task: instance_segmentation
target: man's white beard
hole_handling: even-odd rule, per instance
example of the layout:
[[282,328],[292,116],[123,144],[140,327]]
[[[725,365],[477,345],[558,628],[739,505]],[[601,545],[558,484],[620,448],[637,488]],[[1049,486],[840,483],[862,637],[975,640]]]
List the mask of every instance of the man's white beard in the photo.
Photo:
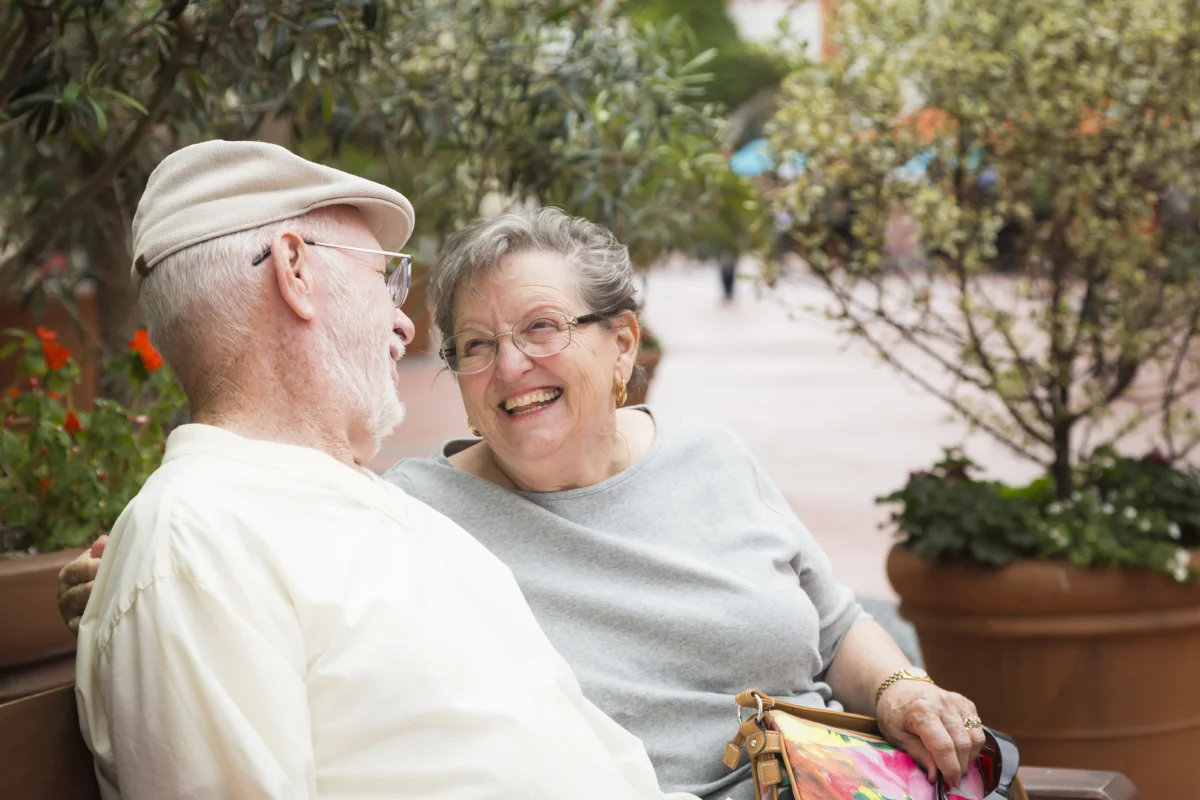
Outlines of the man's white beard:
[[406,410],[397,396],[391,373],[390,343],[397,337],[387,329],[386,324],[371,324],[361,308],[355,308],[347,277],[339,275],[331,281],[332,313],[325,335],[325,363],[334,384],[345,393],[341,399],[350,405],[355,425],[370,439],[372,456],[378,452],[384,438],[403,422]]

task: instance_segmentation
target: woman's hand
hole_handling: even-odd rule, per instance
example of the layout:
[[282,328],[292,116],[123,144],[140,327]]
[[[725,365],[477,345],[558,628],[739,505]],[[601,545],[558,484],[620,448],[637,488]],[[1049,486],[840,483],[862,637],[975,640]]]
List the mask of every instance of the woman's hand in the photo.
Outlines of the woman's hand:
[[886,689],[880,698],[876,714],[880,728],[888,740],[908,753],[924,767],[932,780],[938,771],[943,775],[948,789],[957,788],[986,741],[981,727],[967,728],[966,719],[978,717],[974,704],[962,695],[944,690],[931,683],[901,679]]
[[58,607],[61,615],[72,633],[77,635],[80,621],[90,595],[108,537],[105,535],[98,538],[91,548],[63,567],[58,576]]

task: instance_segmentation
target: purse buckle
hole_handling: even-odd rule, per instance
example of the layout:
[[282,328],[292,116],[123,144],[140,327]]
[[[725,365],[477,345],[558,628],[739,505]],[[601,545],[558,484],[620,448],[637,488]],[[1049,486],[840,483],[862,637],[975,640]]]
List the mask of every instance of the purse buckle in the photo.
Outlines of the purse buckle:
[[[754,719],[761,723],[764,711],[762,696],[755,690],[752,694],[756,701],[757,705],[757,710],[754,714]],[[737,708],[737,717],[739,726],[743,724],[743,706],[739,704]]]

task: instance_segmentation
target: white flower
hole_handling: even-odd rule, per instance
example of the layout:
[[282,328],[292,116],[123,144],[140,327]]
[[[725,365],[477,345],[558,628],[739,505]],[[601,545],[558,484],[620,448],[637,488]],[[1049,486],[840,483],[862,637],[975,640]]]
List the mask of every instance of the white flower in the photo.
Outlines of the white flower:
[[1101,508],[1104,514],[1111,515],[1116,511],[1112,504],[1106,502]]
[[1132,507],[1126,507],[1123,512],[1123,516],[1128,520],[1132,520],[1137,518],[1137,511]]
[[1047,508],[1048,514],[1052,515],[1056,515],[1061,514],[1063,510],[1063,506],[1057,502],[1052,502]]
[[1178,541],[1181,537],[1181,530],[1179,525],[1174,522],[1169,522],[1167,528],[1168,536],[1172,539]]
[[1139,529],[1143,532],[1149,532],[1152,527],[1150,520],[1146,518],[1142,518],[1138,525]]
[[1076,491],[1072,493],[1070,498],[1071,502],[1076,503],[1080,502],[1082,498],[1080,491]]
[[1169,564],[1172,574],[1173,579],[1178,582],[1184,582],[1189,575],[1190,553],[1186,550],[1181,548],[1176,551],[1172,560]]
[[1069,539],[1063,529],[1056,527],[1050,530],[1050,537],[1054,544],[1061,548],[1066,548],[1069,544]]

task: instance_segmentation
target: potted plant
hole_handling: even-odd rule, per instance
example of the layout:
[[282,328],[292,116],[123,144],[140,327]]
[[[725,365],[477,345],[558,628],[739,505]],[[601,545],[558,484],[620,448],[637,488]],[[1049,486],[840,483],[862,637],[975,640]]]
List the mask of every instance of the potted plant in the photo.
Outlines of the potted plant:
[[54,601],[58,571],[99,535],[109,530],[122,510],[160,462],[167,430],[186,404],[183,394],[143,330],[138,330],[125,351],[107,362],[106,371],[122,376],[132,390],[130,403],[96,398],[92,412],[82,411],[70,399],[82,372],[57,331],[39,327],[36,332],[8,331],[15,340],[0,350],[0,357],[17,357],[17,381],[0,395],[0,415],[5,421],[0,436],[0,605],[5,611],[0,617],[0,701],[72,680],[74,642],[59,617]]
[[[915,625],[927,668],[943,683],[974,698],[991,723],[1015,735],[1031,763],[1117,769],[1131,777],[1147,797],[1174,796],[1184,778],[1179,759],[1195,749],[1193,666],[1200,653],[1200,586],[1194,565],[1200,564],[1200,469],[1174,466],[1156,452],[1134,459],[1104,447],[1073,465],[1076,489],[1066,499],[1059,499],[1050,473],[1020,487],[976,478],[977,467],[959,452],[951,451],[929,471],[913,473],[904,487],[880,500],[897,506],[891,518],[901,540],[888,556],[888,577],[902,599],[901,614]],[[1130,691],[1117,690],[1128,679]]]
[[626,405],[645,404],[656,369],[662,357],[662,350],[661,343],[652,331],[647,326],[642,325],[637,359],[636,364],[642,368],[642,381],[634,380],[629,387]]
[[[1200,335],[1200,198],[1195,180],[1200,162],[1189,115],[1198,87],[1183,78],[1200,34],[1200,18],[1170,0],[1150,11],[1136,0],[1013,1],[1000,10],[983,0],[951,0],[934,8],[919,0],[858,0],[837,7],[835,59],[789,77],[769,135],[782,158],[803,156],[804,170],[771,196],[772,205],[795,220],[790,232],[812,278],[826,290],[828,315],[916,384],[938,396],[973,427],[1039,467],[1037,480],[1019,487],[983,480],[962,453],[950,453],[888,498],[901,539],[889,558],[889,574],[935,679],[974,698],[986,721],[1017,736],[1026,762],[1122,770],[1151,798],[1189,796],[1194,790],[1181,767],[1200,747],[1200,694],[1194,690],[1195,664],[1200,657],[1200,584],[1193,575],[1199,495],[1195,469]],[[889,257],[886,222],[900,210],[908,219],[924,263],[901,270]],[[829,211],[829,187],[837,186],[851,211],[840,223]],[[775,266],[767,281],[791,278]]]

